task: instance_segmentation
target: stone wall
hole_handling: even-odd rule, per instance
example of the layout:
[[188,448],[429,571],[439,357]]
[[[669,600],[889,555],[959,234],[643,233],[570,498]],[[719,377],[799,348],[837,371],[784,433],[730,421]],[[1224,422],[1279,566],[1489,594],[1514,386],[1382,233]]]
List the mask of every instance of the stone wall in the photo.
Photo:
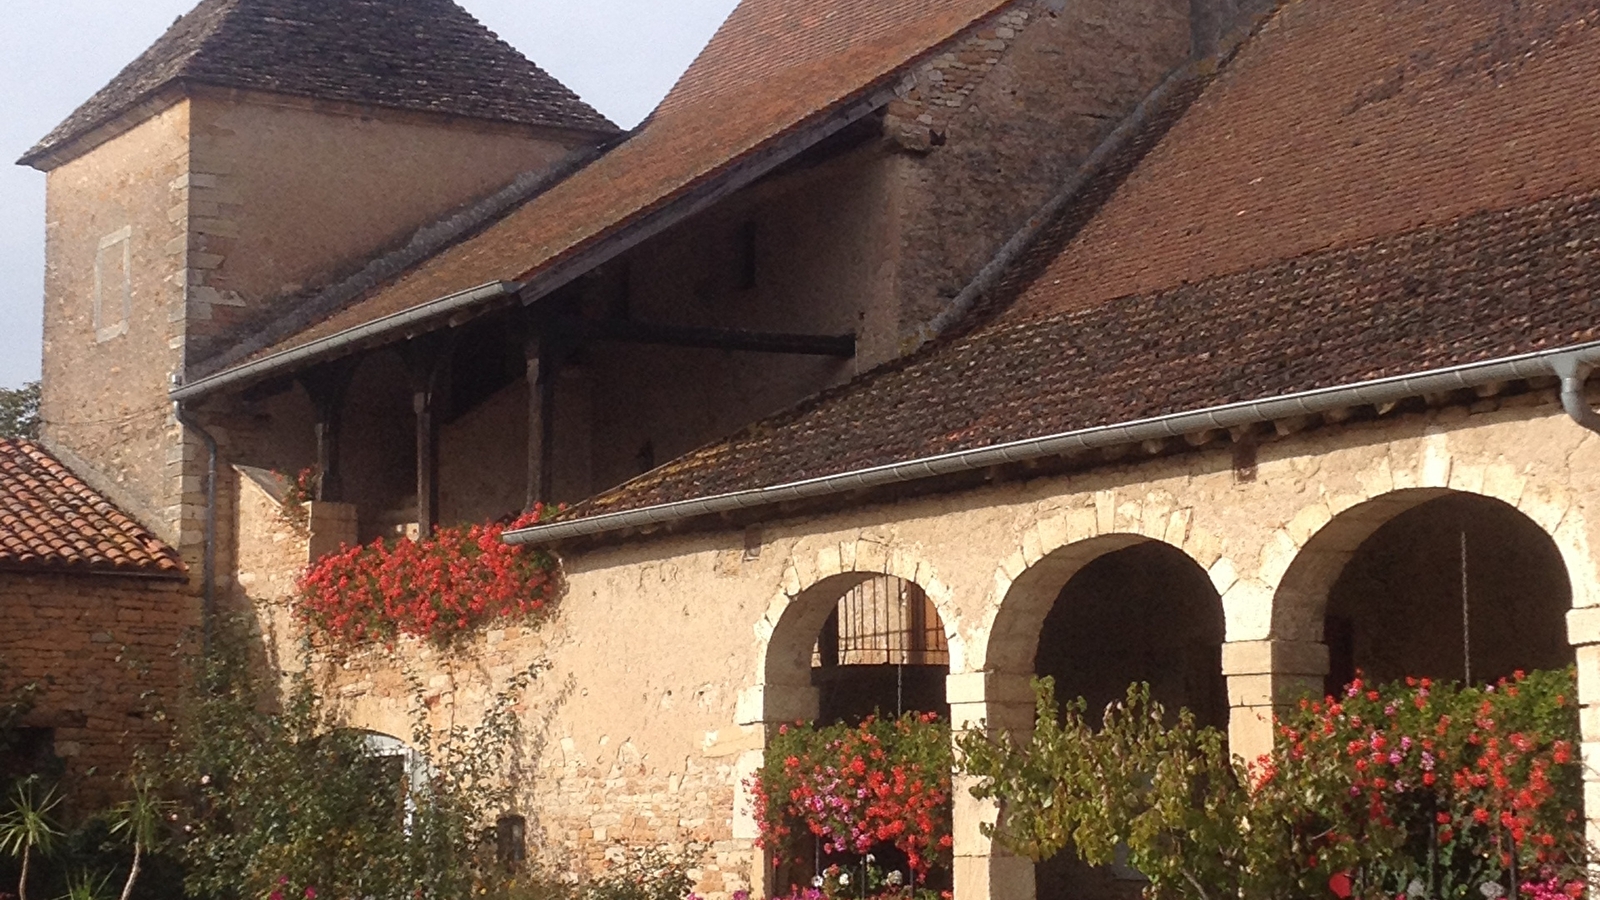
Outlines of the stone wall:
[[51,171],[47,180],[46,261],[42,411],[44,443],[86,481],[183,552],[191,564],[199,559],[195,541],[180,542],[182,476],[186,450],[166,396],[172,375],[180,370],[185,337],[183,231],[168,210],[182,211],[183,199],[175,181],[187,172],[189,105],[181,102],[148,119],[121,136]]
[[[616,843],[711,842],[701,887],[718,899],[760,875],[742,780],[758,765],[767,725],[814,715],[817,700],[808,669],[817,630],[841,594],[868,572],[893,575],[922,585],[939,610],[952,650],[948,695],[956,721],[1026,728],[1033,708],[1027,686],[1041,629],[1061,588],[1098,558],[1144,542],[1161,541],[1206,572],[1226,623],[1220,670],[1227,678],[1233,750],[1249,758],[1263,751],[1271,737],[1264,716],[1303,690],[1319,690],[1329,662],[1320,631],[1326,597],[1357,546],[1385,522],[1431,499],[1464,493],[1494,498],[1550,539],[1572,584],[1572,631],[1589,711],[1600,706],[1600,630],[1590,613],[1600,602],[1596,573],[1600,440],[1566,419],[1549,391],[1300,432],[1262,445],[1253,477],[1236,472],[1229,447],[1099,466],[1082,472],[766,524],[757,550],[742,530],[642,539],[566,556],[568,589],[553,620],[535,628],[495,632],[468,652],[446,658],[415,652],[404,662],[433,686],[436,714],[470,718],[500,677],[540,659],[549,663],[525,708],[534,751],[521,777],[532,830],[556,858],[597,861]],[[1033,867],[994,853],[976,829],[988,808],[963,799],[957,809],[957,898],[1030,897]],[[404,719],[395,663],[333,673],[354,722],[384,729]],[[1595,741],[1600,718],[1585,713],[1586,734]]]
[[79,812],[95,812],[117,793],[138,747],[158,751],[169,734],[157,714],[174,711],[175,692],[184,674],[183,657],[195,649],[201,602],[181,583],[120,577],[0,572],[0,605],[7,625],[0,633],[0,686],[8,693],[28,684],[39,685],[35,706],[22,725],[53,730],[53,752],[65,766],[65,775]]
[[548,169],[579,144],[574,136],[546,130],[241,91],[201,91],[192,101],[191,166],[181,182],[189,278],[190,358],[201,360],[284,312],[283,298],[304,294],[354,271],[375,253],[403,242],[421,227],[470,202],[495,192],[520,174]]
[[963,42],[938,55],[904,81],[884,125],[905,152],[898,165],[901,251],[893,301],[894,340],[878,336],[866,343],[869,361],[898,356],[902,343],[939,314],[993,256],[1069,179],[1102,141],[1173,71],[1191,58],[1189,0],[1081,0],[1065,4],[1044,0],[1011,6]]

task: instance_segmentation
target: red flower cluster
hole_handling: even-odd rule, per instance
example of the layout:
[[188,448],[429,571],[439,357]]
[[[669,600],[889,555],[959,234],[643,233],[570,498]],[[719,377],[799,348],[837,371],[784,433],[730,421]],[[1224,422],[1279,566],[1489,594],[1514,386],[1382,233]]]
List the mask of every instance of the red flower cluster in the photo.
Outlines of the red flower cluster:
[[557,588],[557,563],[549,554],[505,544],[503,532],[536,524],[544,511],[541,506],[508,526],[499,524],[438,528],[427,540],[376,541],[369,545],[345,548],[316,562],[301,580],[297,611],[313,628],[340,641],[352,644],[407,635],[442,642],[500,619],[536,614],[554,598]]
[[1475,879],[1510,881],[1504,874],[1514,868],[1523,883],[1573,868],[1582,862],[1581,775],[1576,762],[1577,720],[1572,672],[1542,673],[1529,677],[1520,672],[1494,686],[1469,690],[1418,679],[1376,691],[1357,679],[1340,696],[1303,704],[1299,714],[1280,726],[1281,748],[1258,765],[1252,787],[1258,799],[1280,792],[1290,801],[1309,796],[1330,798],[1326,804],[1297,813],[1305,842],[1299,846],[1311,868],[1325,868],[1336,876],[1380,849],[1420,867],[1471,870]]
[[840,725],[827,728],[784,726],[768,748],[767,763],[750,784],[762,826],[762,844],[784,853],[795,853],[798,834],[808,833],[821,843],[822,853],[866,855],[879,845],[890,844],[904,853],[919,884],[933,868],[948,864],[952,844],[950,822],[952,753],[949,727],[930,713],[889,720],[870,718],[857,727]]

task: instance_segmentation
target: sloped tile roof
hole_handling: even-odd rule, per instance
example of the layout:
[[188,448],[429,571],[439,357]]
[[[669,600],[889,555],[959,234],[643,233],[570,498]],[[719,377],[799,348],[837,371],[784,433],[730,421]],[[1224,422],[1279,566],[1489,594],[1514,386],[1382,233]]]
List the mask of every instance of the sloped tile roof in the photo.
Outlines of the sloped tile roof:
[[[568,516],[583,517],[755,489],[942,454],[1600,340],[1600,119],[1591,83],[1600,66],[1600,33],[1592,2],[1469,0],[1299,0],[1288,5],[1120,184],[1100,183],[1041,238],[967,331],[580,505]],[[1375,89],[1411,65],[1432,72]],[[1399,104],[1380,116],[1372,104]]]
[[175,80],[353,103],[605,133],[617,132],[616,126],[450,0],[205,0],[23,157],[28,162],[110,120]]
[[1053,265],[1049,281],[1062,280],[1055,290],[1036,289],[1018,308],[1019,315],[1045,314],[1204,279],[1458,218],[1480,210],[1501,209],[1600,187],[1600,102],[1596,101],[1596,73],[1600,73],[1600,0],[1297,0],[1288,3],[1142,165],[1115,198]]
[[56,572],[184,578],[185,569],[178,553],[90,488],[35,442],[0,439],[0,571]]
[[1011,1],[995,0],[744,0],[655,112],[626,142],[470,239],[443,252],[356,303],[253,355],[257,360],[489,282],[523,282],[590,247],[720,175],[787,134],[865,94]]
[[862,379],[576,507],[570,515],[580,517],[713,496],[1015,441],[1586,343],[1600,340],[1600,193],[1494,212],[1156,293],[1135,295],[1026,322],[1002,322]]

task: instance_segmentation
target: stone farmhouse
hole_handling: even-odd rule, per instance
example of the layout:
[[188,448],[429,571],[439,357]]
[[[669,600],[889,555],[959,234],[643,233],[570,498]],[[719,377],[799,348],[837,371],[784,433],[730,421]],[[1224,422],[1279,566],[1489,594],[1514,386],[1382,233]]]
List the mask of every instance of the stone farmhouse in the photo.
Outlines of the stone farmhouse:
[[[470,721],[512,672],[546,661],[525,709],[534,749],[517,774],[529,839],[550,856],[593,867],[618,845],[701,848],[700,889],[717,900],[770,881],[743,786],[777,724],[899,708],[946,712],[959,725],[1027,729],[1035,673],[1100,704],[1137,680],[1222,729],[1246,759],[1270,746],[1273,709],[1354,675],[1494,678],[1518,669],[1579,665],[1587,758],[1600,766],[1600,447],[1588,376],[1600,356],[1600,29],[1596,0],[744,0],[650,118],[625,134],[447,0],[206,0],[22,160],[49,174],[43,446],[182,557],[188,589],[159,587],[162,602],[200,621],[230,610],[256,613],[267,658],[289,667],[295,626],[283,608],[299,571],[326,548],[565,503],[567,511],[508,539],[559,552],[566,592],[549,620],[491,631],[457,654],[422,646],[320,664],[353,727],[405,737],[417,671],[437,722]],[[1119,894],[1111,875],[1010,857],[980,833],[992,809],[957,793],[956,900]],[[279,471],[322,473],[306,534],[283,523]]]

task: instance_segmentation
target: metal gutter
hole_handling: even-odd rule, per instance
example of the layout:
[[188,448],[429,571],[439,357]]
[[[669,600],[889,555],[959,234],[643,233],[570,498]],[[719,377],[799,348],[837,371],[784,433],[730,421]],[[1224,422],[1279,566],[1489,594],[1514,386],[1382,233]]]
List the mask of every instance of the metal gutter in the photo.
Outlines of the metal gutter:
[[494,282],[444,297],[279,353],[180,386],[169,392],[170,399],[180,404],[234,385],[268,377],[280,369],[336,357],[363,340],[381,338],[387,334],[413,326],[424,326],[489,300],[516,296],[523,287],[519,283]]
[[[1018,441],[982,449],[947,454],[768,487],[548,524],[508,533],[504,539],[511,544],[543,544],[642,527],[660,526],[690,519],[822,497],[1079,452],[1280,420],[1365,405],[1393,403],[1416,397],[1497,383],[1556,375],[1564,378],[1564,395],[1582,399],[1583,383],[1578,375],[1600,364],[1600,341],[1576,346],[1338,387],[1309,391]],[[1594,425],[1600,425],[1600,415],[1589,409]]]

